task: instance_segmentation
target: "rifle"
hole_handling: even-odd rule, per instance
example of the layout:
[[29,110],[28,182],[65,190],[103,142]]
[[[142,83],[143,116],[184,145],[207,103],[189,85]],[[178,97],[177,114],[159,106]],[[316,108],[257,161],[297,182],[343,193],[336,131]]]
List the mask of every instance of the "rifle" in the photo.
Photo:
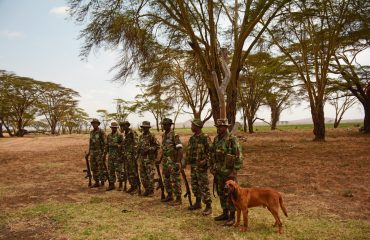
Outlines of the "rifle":
[[109,182],[109,176],[108,169],[106,163],[106,152],[103,156],[103,159],[102,159],[105,172],[105,179],[101,181],[103,181],[103,183],[108,180]]
[[219,195],[217,185],[217,175],[215,174],[212,176],[214,177],[213,180],[213,196],[216,197],[215,192],[215,188],[216,190],[216,192],[219,197]]
[[137,154],[137,155],[134,159],[135,166],[136,178],[138,186],[138,194],[141,195],[142,193],[141,186],[141,182],[139,172],[138,162],[140,154]]
[[123,191],[126,192],[127,190],[127,179],[128,181],[127,174],[127,159],[123,156],[122,155],[123,172],[121,172],[124,183]]
[[89,179],[88,186],[89,187],[93,186],[92,185],[92,177],[90,165],[89,161],[88,157],[89,159],[89,154],[85,152],[86,170],[85,168],[84,170],[82,171],[87,173],[86,174],[85,178],[88,178]]
[[158,186],[157,189],[160,188],[161,188],[161,199],[165,199],[164,186],[162,176],[160,170],[159,164],[155,164],[156,166],[157,173],[158,175],[158,179],[154,180],[158,182]]
[[191,193],[190,189],[189,184],[187,180],[186,175],[181,163],[180,164],[180,170],[182,177],[184,180],[186,189],[186,193],[184,194],[184,198],[188,197],[189,203],[191,207],[192,205]]

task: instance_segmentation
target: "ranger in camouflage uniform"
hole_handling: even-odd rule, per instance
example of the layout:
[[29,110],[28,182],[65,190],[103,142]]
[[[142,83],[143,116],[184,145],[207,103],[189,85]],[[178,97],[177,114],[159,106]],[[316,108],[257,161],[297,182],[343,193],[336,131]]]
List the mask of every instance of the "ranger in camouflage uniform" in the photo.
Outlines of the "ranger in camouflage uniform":
[[94,187],[98,187],[100,186],[99,181],[100,180],[102,185],[104,185],[104,181],[106,180],[106,174],[103,159],[105,144],[106,138],[105,134],[103,130],[99,128],[100,122],[98,119],[92,119],[91,123],[94,129],[90,132],[89,147],[88,155],[91,155],[90,161],[91,163],[91,169],[95,183],[91,186],[94,188]]
[[121,125],[124,129],[125,133],[125,138],[122,145],[122,150],[124,161],[126,161],[126,165],[127,177],[130,184],[130,188],[127,192],[132,194],[136,193],[139,185],[137,173],[136,168],[137,161],[136,157],[137,139],[137,134],[133,129],[129,128],[130,124],[128,121],[120,122],[120,127]]
[[201,208],[201,199],[207,205],[203,212],[203,215],[208,215],[212,213],[212,209],[211,205],[212,201],[210,196],[208,176],[207,172],[209,164],[209,158],[211,141],[208,135],[207,135],[202,132],[203,122],[199,119],[193,119],[191,129],[194,135],[190,137],[187,149],[187,157],[186,162],[189,162],[191,166],[191,181],[192,191],[196,198],[196,203],[192,206],[189,207],[189,210],[195,210]]
[[108,154],[108,160],[109,182],[109,186],[107,189],[107,191],[113,190],[115,188],[116,176],[117,175],[119,183],[119,191],[122,187],[122,163],[121,152],[120,154],[121,149],[120,149],[123,141],[123,137],[117,130],[119,126],[116,122],[112,122],[110,127],[112,131],[107,137],[107,141],[105,150],[105,154],[109,153]]
[[154,135],[154,134],[150,133],[149,129],[151,129],[150,122],[144,120],[141,126],[142,132],[143,132],[140,136],[138,142],[138,151],[140,163],[140,174],[141,180],[145,189],[143,196],[153,196],[154,192],[154,186],[155,164],[156,158],[158,147],[159,149],[159,144]]
[[168,202],[173,201],[173,193],[176,197],[176,201],[172,205],[179,205],[182,203],[181,194],[182,194],[180,176],[180,171],[182,156],[182,149],[183,147],[178,134],[176,136],[175,132],[171,130],[172,120],[168,118],[164,118],[162,122],[163,127],[165,131],[162,136],[162,154],[161,161],[163,161],[163,167],[164,183],[166,191],[168,195],[165,199],[161,200],[163,202]]
[[231,201],[229,201],[224,191],[225,182],[228,180],[232,180],[236,181],[237,172],[242,166],[241,149],[238,143],[237,138],[228,131],[228,123],[227,119],[217,119],[216,123],[217,131],[217,135],[214,139],[212,147],[211,171],[216,179],[217,187],[217,192],[220,198],[220,201],[223,212],[219,217],[215,217],[215,221],[219,221],[226,220],[225,226],[232,226],[235,222],[235,208]]

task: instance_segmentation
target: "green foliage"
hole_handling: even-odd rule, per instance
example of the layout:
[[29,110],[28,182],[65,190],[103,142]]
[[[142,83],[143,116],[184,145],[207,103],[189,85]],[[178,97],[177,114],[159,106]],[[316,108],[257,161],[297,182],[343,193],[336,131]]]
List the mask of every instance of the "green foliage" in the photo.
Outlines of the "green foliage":
[[51,130],[52,135],[56,133],[56,128],[58,125],[62,127],[75,127],[88,116],[83,110],[77,107],[78,100],[74,99],[80,95],[73,90],[54,83],[38,81],[31,78],[23,77],[1,70],[0,73],[0,119],[10,135],[16,134],[18,136],[23,136],[25,127],[33,126],[37,129],[41,128],[45,129],[45,121],[36,120],[37,115],[43,115]]

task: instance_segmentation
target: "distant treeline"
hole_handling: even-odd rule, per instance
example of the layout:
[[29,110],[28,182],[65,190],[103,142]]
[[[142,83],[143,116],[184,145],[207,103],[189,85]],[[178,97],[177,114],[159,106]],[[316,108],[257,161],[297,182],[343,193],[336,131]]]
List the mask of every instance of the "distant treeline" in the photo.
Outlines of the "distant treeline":
[[84,110],[78,107],[78,101],[79,93],[69,88],[64,87],[57,83],[39,81],[28,77],[23,77],[4,70],[0,70],[0,137],[3,137],[3,127],[10,136],[22,136],[29,131],[25,129],[33,129],[37,132],[49,132],[52,134],[79,132],[84,128],[89,126],[88,115]]

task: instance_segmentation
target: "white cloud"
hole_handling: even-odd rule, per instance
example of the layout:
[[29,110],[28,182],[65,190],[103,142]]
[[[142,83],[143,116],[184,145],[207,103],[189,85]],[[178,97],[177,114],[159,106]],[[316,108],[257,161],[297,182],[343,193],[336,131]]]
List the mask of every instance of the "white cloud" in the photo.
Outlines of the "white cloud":
[[66,15],[68,10],[69,10],[69,7],[65,6],[60,6],[62,7],[55,7],[50,10],[49,13],[59,15]]
[[3,37],[11,39],[18,38],[23,36],[23,33],[14,31],[0,31],[0,37]]

